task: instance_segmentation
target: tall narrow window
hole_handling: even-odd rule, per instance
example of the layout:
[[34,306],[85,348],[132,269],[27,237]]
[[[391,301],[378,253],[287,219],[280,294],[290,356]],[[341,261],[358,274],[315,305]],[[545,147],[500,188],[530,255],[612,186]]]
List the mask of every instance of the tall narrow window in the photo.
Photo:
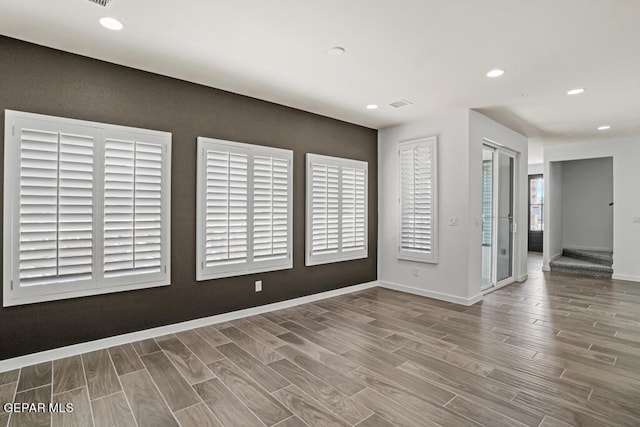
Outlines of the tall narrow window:
[[202,280],[292,268],[292,151],[281,149],[199,137],[198,142],[197,239],[197,279]]
[[167,133],[12,111],[5,111],[4,280],[4,306],[14,305],[165,285],[169,284],[169,214],[170,200],[169,183],[171,135]]
[[367,162],[311,154],[307,154],[307,200],[306,265],[314,265],[367,257]]
[[430,137],[399,143],[399,150],[400,190],[399,207],[400,220],[399,225],[398,258],[408,260],[423,262],[437,263],[437,141],[436,137]]

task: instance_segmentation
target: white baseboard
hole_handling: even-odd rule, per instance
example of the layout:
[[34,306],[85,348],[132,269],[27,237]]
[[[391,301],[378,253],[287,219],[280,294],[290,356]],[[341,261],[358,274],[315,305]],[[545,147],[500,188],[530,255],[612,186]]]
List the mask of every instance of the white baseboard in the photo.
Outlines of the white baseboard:
[[412,294],[459,304],[469,306],[481,301],[483,296],[481,292],[471,298],[464,298],[452,295],[408,286],[390,282],[380,281],[378,281],[378,286],[389,289],[395,290]]
[[350,293],[372,288],[378,286],[377,280],[366,283],[360,284],[288,300],[217,315],[135,332],[54,349],[26,355],[0,361],[0,372],[7,371],[39,363],[77,355],[84,353],[178,332],[218,323],[226,322],[240,318],[266,313]]
[[527,280],[528,280],[528,273],[526,273],[516,278],[516,281],[521,283]]
[[629,275],[621,274],[615,274],[615,272],[612,276],[612,279],[619,280],[636,282],[640,282],[640,276]]

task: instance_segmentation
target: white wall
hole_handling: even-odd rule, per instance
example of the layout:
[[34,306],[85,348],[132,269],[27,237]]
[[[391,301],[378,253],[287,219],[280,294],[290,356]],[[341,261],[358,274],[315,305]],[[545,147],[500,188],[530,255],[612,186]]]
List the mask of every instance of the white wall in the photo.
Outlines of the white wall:
[[[549,262],[562,254],[562,237],[563,233],[562,226],[562,200],[563,162],[546,162],[544,174],[545,178],[544,183],[544,215],[543,264],[543,270],[549,271]],[[557,221],[548,220],[553,217]]]
[[568,161],[563,162],[562,191],[562,241],[563,248],[602,250],[609,251],[613,250],[613,207],[608,205],[613,199],[613,158],[604,158]]
[[544,163],[538,163],[534,164],[529,164],[528,167],[528,175],[532,175],[543,174],[544,170]]
[[[384,129],[378,132],[378,186],[379,190],[378,201],[378,281],[408,291],[464,304],[471,302],[467,291],[468,239],[468,162],[468,110]],[[438,136],[438,166],[439,264],[429,264],[397,259],[398,210],[399,189],[398,142],[433,135]],[[458,216],[458,227],[448,226],[448,218]]]
[[[383,129],[378,132],[379,182],[378,207],[379,211],[378,278],[381,284],[405,291],[464,304],[471,304],[481,299],[481,239],[482,185],[482,137],[488,138],[505,145],[515,147],[522,152],[520,159],[523,163],[519,171],[521,182],[519,192],[525,187],[527,157],[526,138],[476,112],[466,110]],[[397,152],[399,141],[438,135],[439,221],[439,264],[430,264],[401,260],[396,257],[398,220],[399,176]],[[518,275],[526,271],[526,256],[518,265]],[[519,254],[526,243],[526,236],[523,243],[520,238],[517,245]],[[451,217],[457,217],[458,226],[448,226]],[[526,223],[526,208],[519,218],[523,215]],[[526,204],[526,195],[521,201]]]
[[535,138],[531,138],[528,142],[528,161],[532,164],[543,164],[544,156],[544,141]]
[[[625,280],[631,280],[640,282],[640,199],[638,187],[640,182],[640,136],[635,137],[593,141],[581,143],[571,143],[554,145],[546,147],[544,153],[546,173],[550,163],[571,160],[606,157],[613,157],[613,177],[614,225],[613,230],[614,278]],[[553,227],[562,222],[561,215],[550,212],[552,203],[548,198],[545,207],[545,227]],[[545,192],[550,178],[546,175]],[[547,257],[547,248],[545,244],[545,260]],[[549,234],[545,229],[545,237]]]

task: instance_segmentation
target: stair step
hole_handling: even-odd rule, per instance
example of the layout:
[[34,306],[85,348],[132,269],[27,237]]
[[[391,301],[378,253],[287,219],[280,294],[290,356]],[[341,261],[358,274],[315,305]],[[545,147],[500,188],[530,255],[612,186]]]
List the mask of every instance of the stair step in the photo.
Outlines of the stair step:
[[576,249],[565,248],[563,251],[563,256],[569,257],[571,258],[584,260],[603,265],[610,266],[613,264],[613,252]]
[[566,256],[561,256],[550,263],[550,268],[552,272],[586,275],[596,277],[611,277],[613,272],[611,265],[603,265],[596,262],[587,261],[583,259]]

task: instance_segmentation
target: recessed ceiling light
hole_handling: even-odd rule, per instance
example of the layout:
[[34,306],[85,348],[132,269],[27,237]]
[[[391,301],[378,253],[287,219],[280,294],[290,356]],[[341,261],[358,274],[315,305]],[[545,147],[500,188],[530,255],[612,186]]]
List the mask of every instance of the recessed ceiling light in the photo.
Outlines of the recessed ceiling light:
[[114,18],[108,17],[102,17],[99,21],[102,26],[110,30],[118,31],[123,29],[123,25],[121,22]]
[[333,47],[328,50],[328,53],[332,55],[337,56],[343,55],[346,51],[343,47],[335,46],[337,47]]
[[502,76],[504,74],[504,70],[500,69],[493,69],[486,74],[486,76],[490,78],[494,78]]
[[602,125],[604,126],[599,126],[597,129],[601,131],[606,130],[608,130],[612,127],[608,125]]
[[378,108],[378,105],[374,104],[370,104],[365,107],[370,110],[374,110]]
[[582,88],[577,88],[575,89],[570,90],[566,93],[569,95],[574,95],[581,94],[586,90]]

